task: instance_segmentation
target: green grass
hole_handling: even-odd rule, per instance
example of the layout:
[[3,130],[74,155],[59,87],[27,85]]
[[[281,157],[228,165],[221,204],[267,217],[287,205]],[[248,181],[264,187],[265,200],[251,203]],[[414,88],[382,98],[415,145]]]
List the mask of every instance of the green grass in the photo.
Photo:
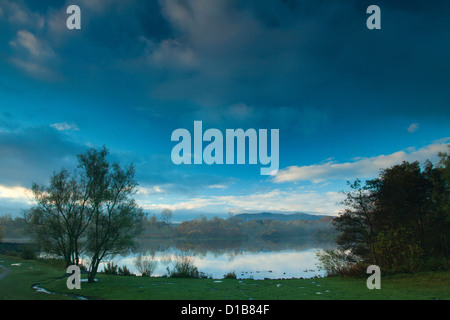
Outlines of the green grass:
[[[80,295],[90,299],[121,300],[247,300],[311,300],[326,299],[349,300],[397,300],[412,299],[419,300],[442,299],[450,300],[450,272],[435,272],[397,275],[389,277],[382,277],[380,290],[369,290],[366,286],[366,278],[354,279],[336,277],[313,279],[266,280],[208,279],[152,278],[148,277],[118,276],[98,274],[98,283],[90,284],[82,281],[81,290],[70,290],[66,288],[65,267],[39,261],[26,261],[18,258],[6,256],[0,256],[0,264],[8,268],[11,272],[0,280],[0,299],[75,299],[74,295]],[[38,283],[53,294],[39,293],[31,287]],[[10,266],[15,263],[20,263],[20,266]]]
[[51,283],[55,281],[64,274],[63,268],[55,266],[55,265],[49,262],[39,262],[32,260],[24,260],[20,258],[0,255],[0,265],[1,265],[9,269],[9,273],[0,280],[0,300],[15,299],[24,300],[43,299],[41,300],[69,299],[69,297],[62,295],[52,295],[41,293],[37,293],[35,289],[31,288],[34,284],[42,284],[43,288],[47,283]]

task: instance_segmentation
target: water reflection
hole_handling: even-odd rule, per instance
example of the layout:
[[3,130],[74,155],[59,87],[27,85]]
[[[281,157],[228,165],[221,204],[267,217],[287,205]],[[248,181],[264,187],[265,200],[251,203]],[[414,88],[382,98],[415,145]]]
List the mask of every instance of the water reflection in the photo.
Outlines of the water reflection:
[[167,270],[179,254],[191,256],[194,264],[202,273],[216,279],[222,279],[226,273],[235,272],[237,279],[252,278],[256,280],[267,278],[271,279],[288,278],[311,278],[317,276],[324,276],[325,272],[318,268],[316,254],[317,250],[332,249],[336,247],[336,243],[327,241],[319,242],[306,237],[288,241],[270,242],[261,240],[249,241],[200,240],[192,241],[169,239],[149,239],[141,240],[139,250],[132,252],[125,256],[117,256],[111,261],[120,266],[126,265],[132,273],[139,274],[134,262],[138,256],[147,257],[157,263],[152,276],[162,276],[167,275]]

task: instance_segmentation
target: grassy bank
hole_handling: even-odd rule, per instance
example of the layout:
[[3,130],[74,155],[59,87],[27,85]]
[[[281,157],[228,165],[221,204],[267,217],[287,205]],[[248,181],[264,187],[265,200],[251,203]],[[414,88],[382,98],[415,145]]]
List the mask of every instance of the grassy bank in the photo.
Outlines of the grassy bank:
[[[274,300],[335,299],[339,300],[388,299],[392,300],[407,299],[427,300],[432,299],[450,299],[450,272],[439,272],[421,273],[409,275],[397,275],[389,277],[382,277],[381,284],[381,290],[369,290],[366,286],[366,278],[356,279],[341,278],[335,277],[330,278],[275,280],[203,279],[154,278],[147,277],[117,276],[98,274],[98,283],[90,284],[82,281],[81,290],[68,290],[66,286],[65,268],[55,263],[22,259],[14,257],[0,255],[0,265],[9,269],[9,273],[0,280],[0,299],[76,299],[75,294],[91,299],[144,300],[248,300]],[[38,292],[31,287],[36,284],[54,294]]]

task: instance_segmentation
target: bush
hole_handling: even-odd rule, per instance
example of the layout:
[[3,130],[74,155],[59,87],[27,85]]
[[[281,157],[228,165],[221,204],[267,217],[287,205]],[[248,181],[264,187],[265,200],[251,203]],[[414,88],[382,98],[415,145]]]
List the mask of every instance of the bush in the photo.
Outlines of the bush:
[[204,275],[200,273],[198,269],[193,263],[193,259],[187,255],[177,256],[175,263],[174,261],[174,269],[170,271],[169,267],[167,268],[168,274],[169,277],[178,278],[199,278],[204,277]]
[[117,275],[128,276],[132,275],[132,274],[126,265],[120,267],[116,264],[113,263],[115,262],[109,262],[105,265],[103,273],[105,274],[112,275]]
[[230,272],[224,275],[224,279],[237,279],[237,277],[235,273],[236,272]]
[[154,254],[150,257],[144,257],[140,255],[133,260],[134,264],[139,272],[144,276],[151,276],[153,273],[156,267],[157,263],[154,259]]
[[385,272],[400,273],[407,273],[420,271],[421,266],[420,266],[425,256],[425,252],[418,242],[414,237],[412,231],[404,227],[400,227],[394,230],[388,230],[379,232],[375,238],[374,249],[378,260],[378,264]]
[[19,256],[18,252],[13,250],[6,250],[5,253],[5,255],[16,257]]
[[450,270],[450,261],[443,257],[440,258],[436,257],[424,257],[420,262],[420,267],[419,265],[420,270],[427,271],[429,270],[434,271]]
[[27,246],[25,246],[22,251],[20,255],[21,258],[25,260],[36,260],[37,258],[35,251],[31,248]]
[[132,275],[130,271],[125,264],[123,267],[119,267],[117,274],[119,275],[128,276]]
[[118,265],[114,264],[114,262],[109,262],[105,265],[104,270],[104,274],[115,275],[117,275],[118,269]]
[[359,260],[358,258],[353,255],[349,252],[345,252],[340,250],[327,250],[323,251],[318,251],[316,254],[320,262],[320,267],[326,271],[328,276],[359,276],[364,275],[365,270],[361,270],[365,267]]

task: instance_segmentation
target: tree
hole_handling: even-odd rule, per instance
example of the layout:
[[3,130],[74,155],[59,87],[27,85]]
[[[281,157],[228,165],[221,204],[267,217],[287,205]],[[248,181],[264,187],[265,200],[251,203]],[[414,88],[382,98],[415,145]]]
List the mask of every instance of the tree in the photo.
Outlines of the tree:
[[71,173],[64,169],[52,176],[48,187],[34,184],[32,188],[36,203],[25,215],[32,235],[44,251],[64,258],[67,265],[79,264],[81,255],[87,255],[90,259],[89,282],[93,282],[101,261],[116,254],[123,252],[133,246],[135,237],[140,233],[143,216],[143,212],[133,199],[137,185],[134,179],[135,170],[132,164],[123,168],[117,163],[110,164],[107,159],[108,151],[105,147],[100,150],[91,148],[84,154],[78,156],[78,169]]
[[340,250],[359,257],[365,263],[376,264],[388,271],[396,272],[401,271],[429,270],[448,267],[450,249],[448,236],[450,232],[450,177],[449,172],[450,156],[446,153],[439,153],[440,161],[435,167],[429,160],[422,165],[418,162],[404,162],[381,171],[377,179],[366,181],[363,187],[359,179],[350,185],[351,189],[344,203],[347,208],[332,222],[340,233],[337,239]]
[[50,186],[40,186],[34,183],[32,189],[36,204],[24,214],[30,229],[31,234],[44,252],[63,257],[67,266],[74,264],[78,266],[80,257],[85,248],[81,240],[81,238],[88,225],[91,216],[92,210],[88,205],[88,201],[90,192],[88,187],[80,184],[75,175],[70,173],[63,168],[59,173],[54,173],[50,180]]
[[366,182],[366,185],[362,186],[361,181],[357,178],[353,183],[347,182],[351,189],[346,195],[346,199],[342,202],[347,208],[336,218],[332,222],[340,234],[337,239],[337,242],[343,252],[350,250],[352,255],[356,255],[364,259],[377,262],[374,249],[374,240],[375,234],[374,225],[376,217],[376,209],[374,205],[374,200],[371,192],[372,182]]
[[434,192],[432,196],[434,207],[436,214],[433,223],[436,227],[436,241],[434,244],[434,248],[443,252],[448,260],[450,257],[450,182],[450,145],[448,145],[449,153],[439,153],[440,160],[432,176],[434,188]]
[[133,164],[123,168],[117,163],[110,165],[106,158],[108,151],[104,148],[100,152],[92,148],[86,153],[79,156],[79,167],[83,173],[82,179],[91,191],[89,197],[89,204],[92,210],[91,222],[87,231],[87,250],[91,257],[88,281],[93,283],[98,269],[102,260],[125,251],[134,245],[134,239],[140,234],[144,215],[142,209],[138,207],[133,197],[136,191],[137,183],[134,179],[135,173]]
[[0,231],[3,230],[3,238],[14,239],[22,239],[28,235],[26,228],[26,220],[22,217],[15,217],[13,220],[12,215],[8,214],[0,217]]
[[384,258],[389,268],[413,271],[426,268],[435,268],[439,265],[444,266],[446,256],[448,259],[448,235],[450,231],[446,206],[448,202],[448,194],[444,190],[449,181],[444,175],[441,167],[435,167],[430,161],[426,161],[422,167],[417,161],[412,163],[408,162],[383,170],[378,180],[378,186],[374,192],[377,200],[377,206],[382,214],[378,219],[378,230],[379,234],[377,244],[380,257]]
[[168,225],[170,225],[172,222],[173,212],[169,209],[166,208],[162,210],[161,217],[162,222],[163,222]]

